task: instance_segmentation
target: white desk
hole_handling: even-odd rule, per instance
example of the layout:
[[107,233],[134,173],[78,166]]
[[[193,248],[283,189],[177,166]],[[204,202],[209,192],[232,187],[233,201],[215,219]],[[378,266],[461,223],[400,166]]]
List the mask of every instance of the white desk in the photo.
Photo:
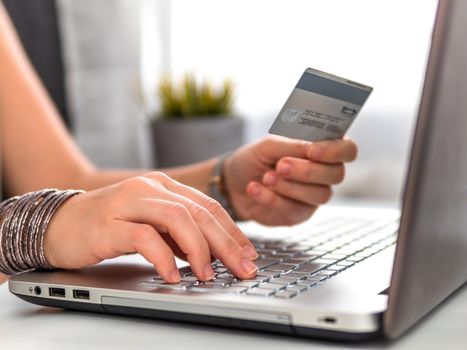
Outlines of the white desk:
[[461,289],[406,336],[395,342],[389,343],[382,340],[351,345],[332,343],[238,330],[180,323],[70,311],[36,306],[25,302],[9,293],[7,283],[0,286],[0,349],[28,350],[79,349],[125,349],[223,349],[251,349],[260,347],[268,350],[279,349],[375,349],[421,349],[425,350],[454,349],[465,349],[467,342],[467,286]]

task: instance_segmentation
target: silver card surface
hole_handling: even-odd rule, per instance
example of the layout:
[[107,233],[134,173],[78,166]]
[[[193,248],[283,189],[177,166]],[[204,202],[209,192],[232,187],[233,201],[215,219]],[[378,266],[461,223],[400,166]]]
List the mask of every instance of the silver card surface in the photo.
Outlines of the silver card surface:
[[309,141],[315,141],[342,138],[348,129],[372,91],[371,87],[313,69],[307,68],[303,74],[269,131],[270,133]]

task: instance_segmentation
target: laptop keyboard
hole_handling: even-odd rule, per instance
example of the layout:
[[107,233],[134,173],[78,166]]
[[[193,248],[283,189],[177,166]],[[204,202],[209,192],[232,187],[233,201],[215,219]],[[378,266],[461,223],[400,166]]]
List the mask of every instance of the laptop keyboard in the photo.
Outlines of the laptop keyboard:
[[375,254],[395,244],[397,239],[398,220],[382,220],[346,218],[336,218],[328,219],[317,224],[307,232],[296,233],[287,238],[277,239],[251,238],[252,243],[256,246],[259,257],[255,262],[259,270],[255,278],[247,280],[241,280],[237,278],[218,260],[213,263],[215,278],[206,282],[198,281],[189,265],[180,269],[182,280],[178,283],[173,284],[167,283],[158,276],[139,283],[143,287],[205,293],[223,293],[288,299],[324,283],[331,278]]

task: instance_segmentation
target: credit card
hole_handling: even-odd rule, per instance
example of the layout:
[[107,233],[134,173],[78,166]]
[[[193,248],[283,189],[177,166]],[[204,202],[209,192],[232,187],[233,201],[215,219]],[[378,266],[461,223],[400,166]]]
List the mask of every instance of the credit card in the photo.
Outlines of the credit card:
[[310,68],[307,68],[303,74],[270,129],[270,133],[303,140],[314,141],[342,138],[358,114],[360,110],[374,88]]

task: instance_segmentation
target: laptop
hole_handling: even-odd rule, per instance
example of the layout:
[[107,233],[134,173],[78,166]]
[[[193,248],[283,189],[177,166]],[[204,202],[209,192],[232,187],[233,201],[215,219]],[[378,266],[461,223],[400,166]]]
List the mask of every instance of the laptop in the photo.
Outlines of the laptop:
[[253,223],[244,223],[241,227],[251,238],[259,252],[257,278],[250,280],[238,280],[218,261],[213,263],[217,278],[207,284],[198,282],[188,266],[179,268],[184,279],[178,284],[167,284],[156,275],[152,266],[139,262],[137,257],[125,257],[76,271],[32,271],[16,275],[9,280],[9,290],[24,300],[39,305],[81,310],[241,328],[308,337],[317,337],[338,340],[362,340],[381,335],[396,339],[467,281],[467,136],[467,42],[464,35],[467,30],[467,2],[462,0],[441,0],[438,9],[405,188],[401,211],[370,208],[337,208],[325,206],[309,221],[294,227],[267,228]]

